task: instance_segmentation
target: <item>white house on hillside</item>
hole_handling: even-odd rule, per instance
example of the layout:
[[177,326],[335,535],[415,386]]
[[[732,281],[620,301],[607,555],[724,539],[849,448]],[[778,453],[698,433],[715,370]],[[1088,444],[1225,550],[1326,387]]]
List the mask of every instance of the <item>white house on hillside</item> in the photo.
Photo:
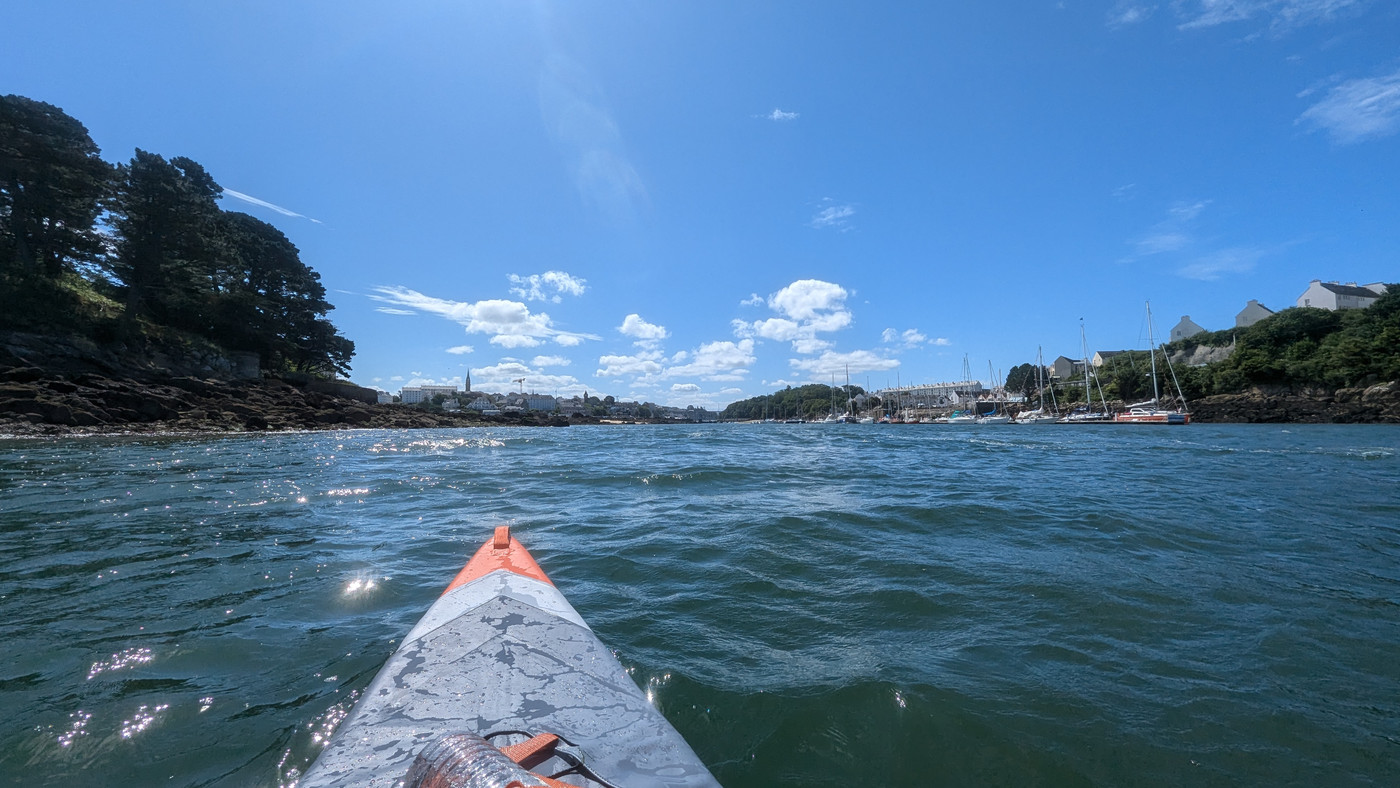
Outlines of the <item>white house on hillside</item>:
[[1242,328],[1250,326],[1269,316],[1273,315],[1274,312],[1261,304],[1256,300],[1250,299],[1245,308],[1238,313],[1236,317],[1236,324],[1237,328]]
[[1181,320],[1170,332],[1170,341],[1174,342],[1197,334],[1206,332],[1206,329],[1195,323],[1188,315],[1184,315]]
[[1371,305],[1378,297],[1386,292],[1386,286],[1379,282],[1358,287],[1354,282],[1343,284],[1336,282],[1323,282],[1314,278],[1310,283],[1307,289],[1297,300],[1297,307],[1317,307],[1332,310],[1365,308]]

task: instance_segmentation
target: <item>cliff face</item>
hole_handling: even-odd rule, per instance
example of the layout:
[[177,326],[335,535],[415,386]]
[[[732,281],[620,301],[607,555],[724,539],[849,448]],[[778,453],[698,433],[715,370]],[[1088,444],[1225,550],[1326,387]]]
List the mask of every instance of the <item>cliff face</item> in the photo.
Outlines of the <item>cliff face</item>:
[[1237,394],[1212,396],[1191,402],[1192,419],[1199,422],[1274,423],[1400,423],[1400,380],[1362,388],[1345,388],[1332,391],[1321,389],[1308,389],[1297,391],[1284,387],[1270,388],[1261,387]]

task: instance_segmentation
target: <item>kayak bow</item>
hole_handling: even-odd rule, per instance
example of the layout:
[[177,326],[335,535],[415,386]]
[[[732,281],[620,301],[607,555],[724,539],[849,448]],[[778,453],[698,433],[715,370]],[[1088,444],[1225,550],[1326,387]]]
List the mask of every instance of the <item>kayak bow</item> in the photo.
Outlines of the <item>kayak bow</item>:
[[[299,785],[304,788],[433,784],[421,777],[435,757],[457,770],[477,769],[481,774],[456,771],[445,785],[491,784],[484,772],[500,768],[500,749],[536,774],[558,777],[554,784],[624,788],[719,786],[692,750],[656,708],[504,525],[475,554],[390,657]],[[494,747],[478,746],[483,739]]]

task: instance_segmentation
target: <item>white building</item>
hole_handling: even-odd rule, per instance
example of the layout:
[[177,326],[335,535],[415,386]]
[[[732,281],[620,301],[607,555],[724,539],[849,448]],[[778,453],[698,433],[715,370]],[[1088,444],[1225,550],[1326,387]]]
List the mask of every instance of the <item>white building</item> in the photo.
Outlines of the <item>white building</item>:
[[446,386],[440,385],[424,385],[415,387],[403,387],[400,394],[402,404],[415,404],[431,400],[434,396],[441,394],[446,397],[452,397],[459,393],[455,385]]
[[550,412],[558,410],[558,405],[557,401],[553,396],[534,394],[525,394],[523,397],[525,409],[533,411],[543,411]]
[[1386,292],[1386,287],[1382,282],[1359,286],[1354,282],[1342,284],[1337,282],[1323,282],[1314,278],[1297,301],[1297,307],[1315,307],[1332,310],[1347,309],[1359,309],[1368,307],[1381,295]]
[[1261,304],[1256,300],[1250,299],[1245,308],[1238,313],[1236,317],[1236,327],[1241,328],[1250,326],[1276,313]]
[[1180,322],[1170,331],[1170,341],[1174,342],[1194,335],[1206,332],[1208,330],[1196,324],[1188,315],[1183,315]]

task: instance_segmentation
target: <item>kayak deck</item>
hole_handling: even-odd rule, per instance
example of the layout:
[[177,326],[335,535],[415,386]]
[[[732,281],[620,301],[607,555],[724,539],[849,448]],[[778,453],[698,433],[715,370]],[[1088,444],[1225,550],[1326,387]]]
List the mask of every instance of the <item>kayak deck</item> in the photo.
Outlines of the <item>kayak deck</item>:
[[[303,788],[399,785],[417,755],[443,736],[459,732],[475,733],[501,746],[541,733],[558,734],[600,783],[575,773],[559,776],[560,781],[581,786],[610,784],[619,788],[650,788],[718,785],[684,740],[646,698],[637,685],[515,539],[498,529],[413,629],[378,674],[299,785]],[[535,767],[537,773],[550,774],[551,763]],[[511,731],[515,737],[491,738]]]

